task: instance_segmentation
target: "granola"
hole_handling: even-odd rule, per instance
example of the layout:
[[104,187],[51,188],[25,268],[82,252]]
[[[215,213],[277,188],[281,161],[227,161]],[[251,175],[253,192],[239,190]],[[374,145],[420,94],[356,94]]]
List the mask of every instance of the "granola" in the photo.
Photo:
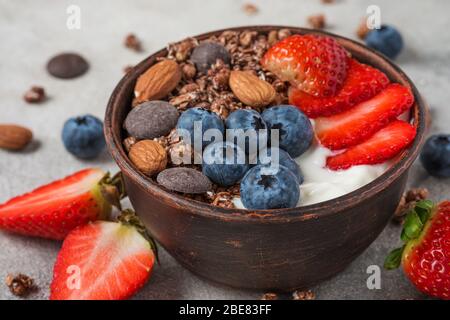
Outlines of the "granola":
[[8,274],[5,281],[6,284],[10,290],[12,294],[16,296],[23,297],[27,295],[33,291],[37,289],[37,287],[34,282],[34,280],[30,277],[26,275],[22,274],[18,274],[14,275],[12,274]]
[[[261,68],[260,61],[263,56],[271,45],[291,35],[291,31],[287,28],[268,32],[259,32],[251,30],[237,31],[231,30],[225,31],[218,36],[212,36],[202,42],[190,37],[179,42],[169,44],[167,48],[167,55],[157,60],[174,60],[178,62],[182,73],[182,77],[178,84],[168,97],[168,101],[181,112],[193,107],[202,107],[215,113],[223,119],[227,118],[230,113],[238,109],[254,109],[260,113],[264,108],[251,107],[241,102],[231,90],[229,86],[229,77],[232,70],[248,71],[253,73],[258,77],[272,85],[276,92],[276,97],[269,106],[288,102],[288,85],[272,73]],[[198,73],[194,62],[190,60],[190,56],[195,48],[203,42],[214,42],[223,45],[229,53],[231,58],[230,66],[219,59],[209,68],[206,74]],[[190,146],[183,143],[174,130],[168,135],[154,139],[165,149],[168,155],[168,162],[167,167],[182,166],[200,169],[199,165],[184,165],[181,160],[185,155],[193,157],[193,150]],[[214,185],[214,191],[203,194],[182,194],[186,197],[218,206],[228,208],[234,208],[233,198],[239,194],[239,185],[228,188],[220,188]],[[124,140],[124,145],[127,150],[137,141],[129,137]],[[135,100],[133,106],[137,105]]]
[[292,295],[292,299],[295,300],[315,300],[315,294],[310,290],[306,291],[295,291]]

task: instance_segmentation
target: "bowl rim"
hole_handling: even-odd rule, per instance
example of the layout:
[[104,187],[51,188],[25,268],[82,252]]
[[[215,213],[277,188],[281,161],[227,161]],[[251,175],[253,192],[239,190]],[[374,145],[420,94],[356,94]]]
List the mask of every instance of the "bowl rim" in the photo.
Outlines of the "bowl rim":
[[123,173],[133,180],[144,191],[151,194],[172,207],[181,207],[194,215],[228,221],[252,222],[259,221],[263,223],[299,221],[314,219],[339,213],[347,208],[355,206],[364,200],[382,191],[408,170],[417,157],[425,138],[429,116],[427,106],[410,78],[395,64],[388,58],[372,49],[354,40],[325,31],[291,26],[273,25],[251,25],[219,29],[191,37],[202,40],[226,31],[235,31],[252,30],[262,32],[287,28],[297,34],[313,34],[329,36],[341,42],[352,46],[352,51],[358,51],[359,54],[374,58],[382,62],[407,83],[411,89],[415,98],[415,105],[410,111],[415,113],[410,117],[418,132],[412,145],[401,153],[396,159],[400,159],[393,164],[381,175],[369,183],[353,191],[342,196],[314,204],[292,208],[278,209],[254,210],[218,207],[204,202],[190,199],[163,189],[157,183],[137,170],[126,155],[120,136],[122,124],[116,123],[118,103],[118,97],[122,95],[128,85],[134,84],[135,78],[143,72],[161,56],[167,52],[167,47],[159,50],[148,56],[138,64],[121,79],[114,89],[109,99],[105,115],[104,132],[109,152]]

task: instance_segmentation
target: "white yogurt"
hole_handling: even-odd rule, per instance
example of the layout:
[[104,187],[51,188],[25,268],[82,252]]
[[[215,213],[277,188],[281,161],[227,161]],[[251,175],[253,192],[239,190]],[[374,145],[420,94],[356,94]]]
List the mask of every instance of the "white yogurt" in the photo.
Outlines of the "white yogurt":
[[334,153],[330,150],[321,146],[312,146],[309,150],[299,157],[295,159],[299,165],[304,176],[304,182],[300,187],[300,199],[298,206],[313,204],[336,198],[351,192],[369,183],[381,175],[388,167],[387,163],[376,165],[363,165],[353,166],[346,170],[341,170],[337,171],[331,170],[326,167],[326,158]]
[[[335,154],[330,150],[318,144],[314,144],[303,154],[299,157],[295,159],[300,167],[304,177],[304,182],[300,186],[300,199],[297,206],[303,206],[318,203],[339,197],[351,192],[369,183],[378,177],[387,170],[389,164],[385,163],[377,165],[363,165],[353,166],[346,170],[333,171],[326,167],[326,158],[331,155]],[[236,208],[245,209],[240,198],[236,197],[233,201]]]

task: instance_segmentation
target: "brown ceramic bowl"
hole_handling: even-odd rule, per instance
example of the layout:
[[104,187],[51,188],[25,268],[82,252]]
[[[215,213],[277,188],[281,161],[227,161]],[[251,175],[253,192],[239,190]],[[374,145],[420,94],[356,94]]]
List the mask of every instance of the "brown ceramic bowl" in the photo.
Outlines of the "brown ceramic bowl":
[[[404,190],[410,167],[417,156],[424,139],[427,115],[425,104],[410,79],[391,61],[357,42],[325,32],[299,28],[289,27],[294,33],[314,33],[334,37],[356,58],[385,72],[391,80],[410,87],[415,96],[415,104],[410,114],[411,121],[417,128],[417,136],[411,147],[402,153],[385,173],[369,184],[344,196],[318,204],[290,209],[264,210],[253,211],[220,208],[186,198],[163,190],[151,179],[140,173],[129,160],[122,144],[124,136],[122,124],[130,108],[136,78],[156,62],[156,58],[167,54],[165,49],[158,51],[140,63],[122,79],[113,92],[108,105],[105,118],[105,133],[110,153],[122,170],[131,203],[154,238],[181,264],[194,273],[208,279],[235,287],[268,290],[289,290],[309,287],[337,274],[345,268],[374,241],[389,221]],[[237,28],[233,30],[253,29],[264,32],[285,27],[277,26],[254,26]],[[196,36],[201,39],[220,34],[222,30]]]

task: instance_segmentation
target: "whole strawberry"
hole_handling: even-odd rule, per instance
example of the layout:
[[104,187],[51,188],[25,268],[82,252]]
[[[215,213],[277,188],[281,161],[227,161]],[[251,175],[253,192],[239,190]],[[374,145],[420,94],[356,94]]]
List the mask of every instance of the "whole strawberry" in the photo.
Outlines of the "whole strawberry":
[[421,291],[430,296],[446,300],[450,300],[450,201],[443,201],[435,207],[430,200],[424,200],[417,203],[413,210],[407,215],[401,235],[404,245],[400,248],[393,250],[386,259],[384,265],[386,269],[395,269],[401,264],[405,273],[414,285]]

